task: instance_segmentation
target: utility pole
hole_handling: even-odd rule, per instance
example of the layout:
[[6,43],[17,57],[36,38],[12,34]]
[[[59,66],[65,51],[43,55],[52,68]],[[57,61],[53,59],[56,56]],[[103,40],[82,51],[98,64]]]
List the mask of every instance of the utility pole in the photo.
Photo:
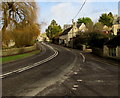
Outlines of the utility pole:
[[120,17],[120,0],[118,3],[118,17]]
[[[73,36],[74,31],[72,26],[72,48],[74,48]],[[72,19],[72,23],[74,27],[74,19]]]
[[[120,0],[118,3],[118,24],[120,24]],[[120,34],[120,29],[119,29],[118,34]],[[119,27],[118,28],[120,28],[120,25],[118,25]]]

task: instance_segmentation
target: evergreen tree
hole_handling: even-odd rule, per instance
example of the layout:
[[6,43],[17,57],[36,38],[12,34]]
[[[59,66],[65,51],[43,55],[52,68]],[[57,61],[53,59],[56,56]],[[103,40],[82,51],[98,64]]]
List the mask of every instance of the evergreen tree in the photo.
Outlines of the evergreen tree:
[[51,23],[46,30],[46,34],[51,41],[52,39],[53,38],[59,35],[62,31],[61,26],[57,24],[55,20],[52,20]]

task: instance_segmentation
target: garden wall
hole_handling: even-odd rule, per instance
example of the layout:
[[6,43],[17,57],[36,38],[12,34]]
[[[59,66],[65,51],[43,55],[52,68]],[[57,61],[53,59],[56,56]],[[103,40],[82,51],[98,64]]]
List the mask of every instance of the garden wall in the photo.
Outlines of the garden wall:
[[115,60],[120,62],[120,47],[117,47],[117,56],[119,57],[115,57],[109,56],[109,51],[107,50],[109,50],[105,45],[104,48],[104,52],[103,49],[97,48],[92,48],[92,53],[102,57],[110,59]]
[[26,53],[31,51],[36,50],[36,45],[28,47],[17,48],[7,49],[2,50],[2,54],[0,54],[0,56],[4,56],[2,57],[7,56],[19,54]]

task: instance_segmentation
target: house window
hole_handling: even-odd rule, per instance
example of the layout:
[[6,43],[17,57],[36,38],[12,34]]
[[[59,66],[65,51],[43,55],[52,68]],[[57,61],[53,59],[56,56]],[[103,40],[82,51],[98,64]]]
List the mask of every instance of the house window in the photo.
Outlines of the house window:
[[116,56],[116,48],[109,48],[109,56]]
[[120,34],[120,29],[117,29],[117,35]]

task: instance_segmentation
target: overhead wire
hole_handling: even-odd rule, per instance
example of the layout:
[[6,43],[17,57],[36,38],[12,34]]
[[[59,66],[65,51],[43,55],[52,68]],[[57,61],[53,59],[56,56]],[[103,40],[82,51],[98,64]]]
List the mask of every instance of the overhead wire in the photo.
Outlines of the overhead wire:
[[[75,18],[71,19],[73,20],[77,17],[83,8],[87,0],[85,0],[82,5],[78,11],[78,13],[73,17]],[[69,21],[70,23],[71,21],[71,20]]]
[[87,0],[85,0],[78,12],[73,19],[74,19],[78,16],[80,12],[83,8]]

